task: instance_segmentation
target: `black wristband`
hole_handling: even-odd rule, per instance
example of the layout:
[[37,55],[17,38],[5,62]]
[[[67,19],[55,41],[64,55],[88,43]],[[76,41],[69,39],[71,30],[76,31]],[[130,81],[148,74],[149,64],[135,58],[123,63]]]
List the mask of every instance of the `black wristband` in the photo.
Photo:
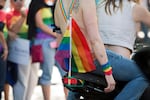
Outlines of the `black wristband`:
[[53,32],[57,32],[57,33],[61,34],[61,32],[60,28],[56,27],[53,29]]

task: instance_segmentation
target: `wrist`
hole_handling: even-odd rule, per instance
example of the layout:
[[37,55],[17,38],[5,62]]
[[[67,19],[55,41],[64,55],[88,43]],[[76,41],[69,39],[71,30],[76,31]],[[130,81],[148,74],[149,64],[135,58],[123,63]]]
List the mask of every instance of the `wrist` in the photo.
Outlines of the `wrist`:
[[21,15],[21,17],[23,20],[27,17],[25,15]]
[[57,33],[55,32],[53,32],[54,36],[57,37]]
[[105,75],[112,75],[112,70],[111,70],[107,72],[104,72]]
[[100,65],[102,66],[102,69],[105,75],[111,75],[112,73],[112,68],[109,62],[105,63],[107,64]]
[[3,51],[7,51],[9,50],[5,48],[4,50],[3,48]]
[[52,30],[54,29],[51,29],[49,34],[53,35],[55,38],[57,35],[57,33]]

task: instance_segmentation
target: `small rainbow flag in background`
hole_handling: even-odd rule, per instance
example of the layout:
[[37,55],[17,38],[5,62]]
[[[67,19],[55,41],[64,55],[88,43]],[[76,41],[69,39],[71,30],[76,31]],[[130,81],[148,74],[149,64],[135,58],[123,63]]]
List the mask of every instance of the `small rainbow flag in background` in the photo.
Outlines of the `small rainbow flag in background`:
[[[96,69],[95,64],[94,66],[94,62],[92,58],[92,53],[91,55],[90,49],[84,36],[74,19],[73,18],[71,22],[72,24],[72,37],[69,30],[69,27],[70,23],[68,26],[66,32],[65,32],[62,40],[59,47],[58,47],[55,57],[56,60],[65,71],[69,71],[69,60],[71,57],[71,71],[74,72],[78,72],[83,73],[92,71]],[[72,42],[71,44],[70,46],[70,42]],[[70,55],[70,51],[71,49],[71,53]]]

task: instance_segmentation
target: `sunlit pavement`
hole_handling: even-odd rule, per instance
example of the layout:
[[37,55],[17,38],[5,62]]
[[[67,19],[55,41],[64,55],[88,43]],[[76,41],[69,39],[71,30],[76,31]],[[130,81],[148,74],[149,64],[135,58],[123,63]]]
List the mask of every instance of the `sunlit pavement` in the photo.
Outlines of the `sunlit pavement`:
[[[51,92],[50,96],[51,94],[51,100],[65,100],[65,98],[63,90],[63,85],[62,84],[60,75],[58,70],[55,66],[54,68],[52,78]],[[40,86],[36,86],[36,88],[35,89],[31,100],[44,100],[43,97],[42,93],[41,88]],[[11,93],[12,90],[9,91],[11,92],[9,96],[10,100],[14,100],[12,98],[12,91]],[[4,99],[5,98],[1,99],[4,100]]]

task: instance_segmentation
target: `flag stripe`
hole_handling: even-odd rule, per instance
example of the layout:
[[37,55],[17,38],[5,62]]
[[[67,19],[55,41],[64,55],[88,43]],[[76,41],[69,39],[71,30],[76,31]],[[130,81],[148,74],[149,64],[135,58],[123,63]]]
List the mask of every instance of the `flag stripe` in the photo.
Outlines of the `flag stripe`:
[[72,66],[72,71],[77,72],[79,72],[78,69],[77,65],[76,65],[73,55],[71,60]]
[[84,63],[82,61],[80,55],[79,57],[79,53],[74,43],[74,39],[72,42],[72,45],[73,57],[77,66],[76,66],[78,70],[79,68],[80,72],[85,72],[85,70],[83,66],[84,66]]
[[61,44],[61,45],[59,49],[60,50],[69,50],[70,46],[67,44]]
[[[74,72],[79,72],[83,73],[92,71],[96,69],[95,64],[94,66],[94,62],[92,58],[92,54],[90,52],[90,47],[89,49],[88,44],[83,34],[80,30],[80,29],[74,20],[72,18],[72,37],[69,30],[69,27],[67,27],[67,29],[64,34],[63,37],[63,38],[57,51],[55,57],[58,62],[64,70],[68,71],[69,67],[70,51],[71,49],[72,54],[71,63],[71,70]],[[72,44],[71,46],[72,48],[70,49],[70,37],[71,39]]]
[[69,37],[70,39],[70,34],[69,27],[67,27],[67,29],[64,35],[64,37]]
[[68,44],[70,42],[70,38],[68,37],[64,37],[64,41],[63,39],[62,44]]
[[79,58],[80,56],[83,63],[83,67],[85,67],[85,70],[90,71],[91,71],[91,69],[95,68],[95,65],[93,63],[92,56],[90,52],[90,50],[87,43],[86,39],[85,39],[83,34],[82,33],[79,29],[79,28],[73,19],[72,20],[72,27],[73,25],[72,31],[73,29],[72,37],[76,44],[77,45],[78,45]]
[[[77,64],[78,66],[79,67],[83,68],[81,67],[83,66],[84,68],[85,66],[85,70],[91,70],[89,69],[90,67],[88,63],[88,58],[87,60],[88,56],[87,58],[86,55],[85,49],[87,48],[83,48],[83,45],[80,39],[77,34],[73,32],[72,37],[75,43],[75,46],[78,44],[77,53],[78,51],[78,57],[80,57],[80,59],[77,59],[74,60],[78,62],[77,63],[79,62],[79,60],[82,60],[80,62],[82,62],[83,63],[82,66],[80,66],[78,64]],[[73,54],[75,57],[74,53]],[[76,48],[77,47],[75,47],[75,48]],[[74,51],[74,48],[73,49]]]

